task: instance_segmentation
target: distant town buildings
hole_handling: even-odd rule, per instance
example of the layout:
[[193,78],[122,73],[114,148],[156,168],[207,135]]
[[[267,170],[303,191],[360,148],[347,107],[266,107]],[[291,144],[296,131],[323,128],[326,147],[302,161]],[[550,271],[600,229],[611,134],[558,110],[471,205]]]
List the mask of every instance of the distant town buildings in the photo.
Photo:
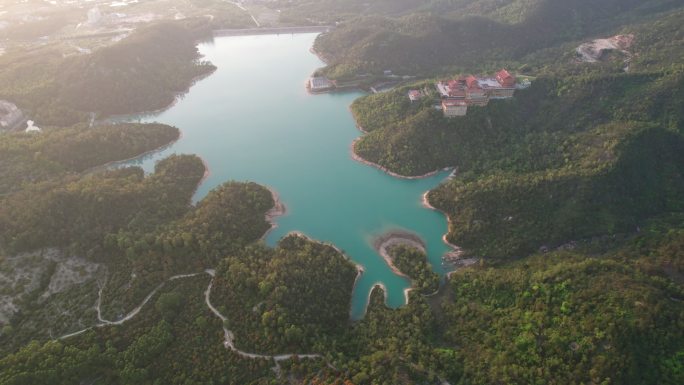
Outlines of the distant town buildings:
[[445,117],[453,117],[466,115],[468,106],[486,106],[491,99],[501,99],[512,98],[516,89],[516,78],[509,73],[506,69],[502,69],[493,77],[477,77],[472,75],[464,76],[444,82],[439,82],[436,86],[442,100],[442,109]]
[[25,118],[21,110],[14,104],[4,100],[0,100],[0,130],[13,130],[24,122]]

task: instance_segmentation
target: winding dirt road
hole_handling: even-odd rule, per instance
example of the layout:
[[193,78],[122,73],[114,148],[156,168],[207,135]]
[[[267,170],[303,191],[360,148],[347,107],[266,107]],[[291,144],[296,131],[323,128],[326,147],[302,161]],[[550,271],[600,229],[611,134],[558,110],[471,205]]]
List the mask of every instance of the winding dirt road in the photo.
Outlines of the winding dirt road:
[[[103,318],[101,309],[102,295],[104,285],[100,287],[98,294],[98,299],[95,307],[99,323],[87,328],[58,337],[57,340],[64,340],[81,334],[95,328],[113,325],[121,325],[137,316],[139,313],[155,294],[169,281],[194,277],[205,274],[210,276],[211,280],[204,294],[205,298],[205,302],[207,306],[213,314],[223,321],[227,321],[227,317],[222,314],[211,304],[210,297],[215,275],[215,270],[209,269],[201,273],[186,274],[173,276],[160,284],[151,291],[137,307],[130,311],[127,315],[116,321],[110,321]],[[280,369],[279,364],[280,361],[288,360],[296,356],[301,359],[311,359],[324,358],[318,354],[302,354],[292,353],[273,355],[268,355],[246,352],[236,348],[234,343],[235,337],[232,331],[223,326],[224,336],[224,347],[243,357],[251,359],[259,359],[274,360],[275,364],[274,370],[278,373]],[[328,366],[332,367],[329,363]]]

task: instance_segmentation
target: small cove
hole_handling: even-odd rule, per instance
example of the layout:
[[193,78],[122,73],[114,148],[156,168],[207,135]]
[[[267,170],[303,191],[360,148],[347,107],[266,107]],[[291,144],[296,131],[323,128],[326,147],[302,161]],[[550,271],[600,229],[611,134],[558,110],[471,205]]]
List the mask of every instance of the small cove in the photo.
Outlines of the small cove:
[[311,95],[306,92],[303,82],[322,62],[308,51],[317,34],[221,37],[199,46],[200,52],[219,68],[214,74],[200,81],[172,107],[162,112],[137,117],[142,122],[156,121],[180,127],[183,137],[171,146],[126,163],[151,171],[156,161],[175,153],[196,154],[204,159],[211,173],[197,191],[195,199],[199,200],[215,187],[229,180],[254,181],[276,190],[287,209],[286,215],[276,218],[277,227],[266,236],[267,244],[272,245],[289,232],[299,231],[316,240],[329,242],[340,248],[365,271],[358,281],[352,297],[351,317],[357,319],[363,316],[371,287],[380,282],[387,290],[387,304],[394,308],[405,304],[404,290],[410,286],[408,280],[395,274],[372,246],[373,238],[389,230],[402,229],[416,233],[424,240],[433,267],[441,274],[446,273],[440,257],[449,250],[440,237],[447,231],[447,219],[440,213],[424,208],[421,203],[422,194],[437,185],[449,175],[448,170],[424,179],[410,180],[396,178],[353,160],[350,153],[352,143],[360,134],[347,107],[363,93],[357,92]]

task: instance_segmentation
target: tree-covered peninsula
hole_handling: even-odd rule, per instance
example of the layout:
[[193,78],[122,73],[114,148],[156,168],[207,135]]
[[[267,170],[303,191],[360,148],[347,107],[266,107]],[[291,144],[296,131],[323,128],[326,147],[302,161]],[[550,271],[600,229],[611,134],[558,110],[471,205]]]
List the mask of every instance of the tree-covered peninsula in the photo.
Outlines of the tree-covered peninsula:
[[409,245],[398,244],[388,248],[387,252],[391,258],[392,264],[401,272],[411,278],[413,287],[417,289],[422,294],[430,294],[434,293],[439,289],[440,283],[440,279],[439,275],[433,272],[428,260],[425,252]]

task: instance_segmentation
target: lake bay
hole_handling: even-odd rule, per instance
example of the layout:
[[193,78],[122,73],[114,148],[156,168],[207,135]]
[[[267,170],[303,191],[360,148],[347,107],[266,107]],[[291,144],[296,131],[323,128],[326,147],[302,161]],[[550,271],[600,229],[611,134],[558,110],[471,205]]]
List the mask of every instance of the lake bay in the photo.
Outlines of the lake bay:
[[350,155],[351,144],[360,134],[348,109],[353,100],[363,95],[359,92],[312,95],[305,90],[305,82],[312,72],[324,64],[309,51],[317,34],[221,37],[199,46],[200,52],[219,69],[214,74],[198,82],[172,107],[158,114],[139,116],[140,121],[156,121],[178,127],[184,134],[179,141],[166,149],[127,163],[140,165],[148,171],[152,170],[155,162],[171,154],[196,154],[205,160],[211,174],[198,189],[195,199],[199,200],[213,188],[229,180],[252,181],[268,186],[278,193],[287,210],[285,215],[276,219],[277,227],[267,235],[266,242],[272,245],[289,232],[299,231],[316,240],[333,243],[365,270],[353,293],[351,315],[354,320],[363,316],[371,288],[378,282],[387,287],[387,306],[398,307],[405,303],[404,290],[411,285],[408,280],[395,274],[372,247],[372,239],[388,230],[403,229],[416,233],[425,241],[432,267],[441,274],[446,273],[440,257],[449,249],[440,239],[448,227],[443,214],[421,207],[421,195],[448,176],[448,171],[418,181],[399,179],[353,160]]

